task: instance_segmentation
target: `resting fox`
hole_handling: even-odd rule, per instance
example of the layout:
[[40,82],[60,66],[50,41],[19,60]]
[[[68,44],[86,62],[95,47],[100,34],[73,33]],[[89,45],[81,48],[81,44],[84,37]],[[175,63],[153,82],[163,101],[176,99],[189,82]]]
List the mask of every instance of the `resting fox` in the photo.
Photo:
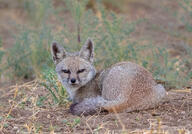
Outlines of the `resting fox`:
[[130,62],[123,62],[115,64],[108,68],[101,71],[97,72],[93,64],[94,56],[94,45],[92,40],[88,39],[79,52],[74,53],[70,53],[66,52],[62,46],[55,42],[52,42],[51,49],[53,60],[56,65],[56,70],[59,79],[63,85],[66,89],[73,103],[70,108],[72,114],[79,115],[83,114],[85,115],[92,114],[100,110],[106,110],[110,112],[116,111],[117,112],[126,111],[128,112],[136,110],[140,110],[150,108],[155,106],[165,95],[165,90],[163,86],[155,82],[150,72],[138,65],[134,63]]

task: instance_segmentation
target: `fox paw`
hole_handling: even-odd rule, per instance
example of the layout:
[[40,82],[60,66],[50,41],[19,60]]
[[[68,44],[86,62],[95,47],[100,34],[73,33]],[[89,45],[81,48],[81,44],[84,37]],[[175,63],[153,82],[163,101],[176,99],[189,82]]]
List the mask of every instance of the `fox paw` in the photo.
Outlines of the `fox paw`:
[[95,109],[93,109],[88,106],[87,106],[82,103],[73,103],[75,104],[71,104],[70,108],[70,112],[74,115],[78,115],[78,116],[82,115],[87,116],[88,115],[92,115],[96,113],[98,111]]
[[70,107],[69,111],[73,114],[75,111],[75,106],[79,103],[74,103],[70,105]]

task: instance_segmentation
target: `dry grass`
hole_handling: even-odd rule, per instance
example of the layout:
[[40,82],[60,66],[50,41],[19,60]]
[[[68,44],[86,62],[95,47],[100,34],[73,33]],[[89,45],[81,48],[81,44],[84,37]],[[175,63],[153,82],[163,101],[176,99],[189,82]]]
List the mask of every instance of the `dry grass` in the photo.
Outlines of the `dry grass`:
[[[190,133],[192,130],[192,89],[180,90],[175,90],[169,91],[165,99],[162,104],[155,108],[147,110],[137,112],[127,113],[112,113],[108,114],[104,113],[91,116],[81,117],[70,115],[72,114],[68,112],[69,108],[70,102],[65,105],[53,105],[53,102],[47,91],[42,87],[39,84],[37,80],[19,85],[12,86],[6,89],[0,89],[0,93],[3,95],[0,98],[0,132],[5,133],[71,133],[130,133],[135,134],[139,133],[152,134],[154,133],[163,134],[171,133],[176,134],[176,133],[181,134]],[[43,96],[47,96],[48,97],[44,101],[40,102],[39,98]],[[42,103],[41,106],[37,104]]]

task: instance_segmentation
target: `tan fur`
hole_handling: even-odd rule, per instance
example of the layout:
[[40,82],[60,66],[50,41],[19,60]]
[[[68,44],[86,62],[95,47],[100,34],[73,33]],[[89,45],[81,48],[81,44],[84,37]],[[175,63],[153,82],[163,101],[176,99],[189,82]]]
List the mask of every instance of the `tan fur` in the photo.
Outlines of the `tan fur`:
[[[123,111],[128,111],[128,112],[136,110],[146,109],[150,107],[154,107],[165,95],[165,89],[160,85],[156,84],[150,72],[149,72],[144,68],[134,63],[128,62],[122,62],[111,66],[111,67],[97,73],[97,75],[93,63],[93,43],[89,38],[88,40],[79,53],[71,54],[66,55],[65,51],[59,50],[58,52],[62,52],[63,56],[56,53],[56,52],[52,52],[53,56],[53,59],[58,59],[59,63],[55,62],[56,64],[56,69],[58,76],[60,80],[66,88],[70,96],[73,101],[73,105],[71,107],[71,112],[78,115],[83,114],[89,114],[93,113],[99,109],[104,109],[110,112],[114,111],[114,110],[118,112]],[[71,79],[71,77],[77,79],[76,85],[71,85],[70,82],[67,82],[66,79]],[[70,69],[70,74],[66,74],[60,71],[63,69]],[[76,73],[81,69],[86,69],[81,73]],[[60,59],[56,56],[58,55],[65,58]],[[59,45],[58,49],[62,48]],[[52,44],[52,48],[54,47]]]
[[[113,107],[109,104],[104,107],[111,112],[114,108],[118,111],[127,110],[129,111],[142,109],[147,108],[151,105],[147,100],[147,98],[153,99],[154,97],[154,92],[153,88],[157,85],[153,79],[151,74],[142,67],[136,64],[129,62],[123,62],[115,65],[111,67],[109,73],[107,73],[103,82],[102,93],[103,97],[108,100],[117,100],[115,105],[113,102]],[[150,102],[153,103],[153,102],[154,101]]]

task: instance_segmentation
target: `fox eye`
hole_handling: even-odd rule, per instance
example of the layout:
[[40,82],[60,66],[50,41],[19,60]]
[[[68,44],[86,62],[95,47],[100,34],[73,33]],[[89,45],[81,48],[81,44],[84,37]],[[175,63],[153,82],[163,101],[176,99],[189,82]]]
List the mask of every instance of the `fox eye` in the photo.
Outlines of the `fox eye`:
[[81,73],[85,71],[85,69],[81,69],[77,71],[77,73]]
[[66,73],[70,73],[70,70],[63,69],[62,72]]

